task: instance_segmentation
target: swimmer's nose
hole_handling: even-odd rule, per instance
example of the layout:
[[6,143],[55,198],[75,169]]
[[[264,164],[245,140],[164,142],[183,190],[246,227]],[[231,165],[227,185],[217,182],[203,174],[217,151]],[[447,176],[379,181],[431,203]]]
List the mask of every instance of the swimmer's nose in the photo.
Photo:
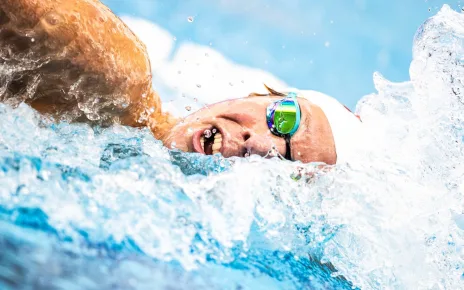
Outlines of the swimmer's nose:
[[283,142],[276,142],[274,139],[267,136],[255,135],[249,135],[249,138],[245,141],[244,146],[244,156],[255,155],[259,155],[263,157],[275,157],[277,152],[284,156],[285,156],[285,143],[284,139],[280,140]]

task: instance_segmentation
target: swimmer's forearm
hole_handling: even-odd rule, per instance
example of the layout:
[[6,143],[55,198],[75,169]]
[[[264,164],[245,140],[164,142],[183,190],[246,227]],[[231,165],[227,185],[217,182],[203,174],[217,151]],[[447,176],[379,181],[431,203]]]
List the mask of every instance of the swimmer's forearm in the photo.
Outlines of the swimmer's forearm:
[[[160,98],[152,89],[150,64],[145,46],[122,21],[98,0],[0,0],[0,31],[9,33],[14,36],[0,41],[0,59],[5,65],[19,68],[11,73],[13,78],[21,82],[10,82],[6,95],[0,95],[3,100],[13,99],[27,102],[41,113],[52,115],[60,119],[64,117],[72,121],[103,122],[107,123],[116,122],[133,127],[149,126],[157,138],[161,138],[169,129],[174,121],[172,116],[162,113]],[[25,69],[18,69],[36,63],[41,64]],[[26,97],[24,91],[29,91]]]

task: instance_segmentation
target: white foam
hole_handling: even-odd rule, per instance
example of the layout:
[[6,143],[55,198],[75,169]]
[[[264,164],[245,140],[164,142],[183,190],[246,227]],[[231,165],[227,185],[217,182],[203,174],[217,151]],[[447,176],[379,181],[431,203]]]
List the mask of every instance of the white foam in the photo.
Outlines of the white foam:
[[[266,71],[237,64],[230,60],[214,49],[210,47],[187,42],[179,44],[178,48],[172,52],[174,36],[155,24],[148,21],[126,16],[121,17],[147,46],[152,66],[155,89],[159,92],[164,104],[164,109],[178,116],[185,116],[207,104],[211,104],[228,99],[244,97],[253,92],[262,91],[264,83],[278,87],[286,87],[285,83]],[[184,108],[188,106],[192,107],[190,111]],[[168,57],[173,54],[172,58]]]
[[[237,159],[229,170],[221,172],[223,160],[216,156],[180,155],[179,167],[207,171],[211,176],[194,175],[186,176],[170,162],[159,144],[152,139],[150,133],[116,126],[98,134],[85,125],[45,124],[25,105],[15,110],[0,104],[0,157],[4,157],[0,173],[0,204],[5,207],[38,207],[47,214],[51,226],[61,235],[75,237],[75,243],[79,246],[79,232],[85,232],[89,241],[97,244],[112,238],[118,243],[126,236],[150,257],[163,261],[176,261],[186,269],[205,269],[211,256],[219,263],[227,263],[253,250],[255,254],[275,249],[291,252],[295,259],[305,259],[310,254],[325,261],[330,261],[341,274],[362,289],[462,289],[464,262],[464,185],[463,106],[464,78],[463,65],[464,16],[445,7],[421,27],[414,40],[414,57],[410,69],[411,81],[393,84],[376,72],[374,82],[378,92],[363,98],[356,107],[371,137],[361,144],[359,158],[326,172],[317,172],[311,182],[293,181],[289,176],[299,164],[259,158]],[[177,69],[185,56],[200,57],[201,48],[187,45],[172,61],[161,59],[169,72],[169,62]],[[136,158],[116,161],[118,155],[129,155],[136,149],[141,151]],[[18,164],[12,161],[16,153],[38,157],[35,159],[19,158]],[[266,265],[267,256],[263,254],[254,263]],[[65,164],[76,170],[65,171],[54,163]],[[312,273],[299,269],[298,275],[310,278]],[[194,76],[197,71],[193,65],[184,68]],[[210,72],[215,67],[211,61],[204,70]],[[108,169],[99,168],[103,161],[110,164]],[[312,165],[300,165],[308,170],[313,170]],[[279,270],[283,265],[274,263]],[[206,99],[214,97],[205,93]]]

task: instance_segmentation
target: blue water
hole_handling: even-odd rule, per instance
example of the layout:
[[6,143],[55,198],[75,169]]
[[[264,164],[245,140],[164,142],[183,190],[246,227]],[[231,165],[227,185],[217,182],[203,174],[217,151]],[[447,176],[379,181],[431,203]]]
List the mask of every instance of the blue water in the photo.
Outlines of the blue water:
[[[360,141],[359,158],[347,164],[338,165],[327,172],[318,172],[314,164],[304,165],[254,156],[244,159],[203,156],[166,150],[148,131],[117,126],[106,128],[92,128],[84,124],[57,123],[43,118],[25,105],[14,108],[0,103],[0,276],[0,289],[352,289],[464,289],[464,191],[463,102],[464,16],[445,7],[419,29],[413,44],[414,58],[410,70],[411,81],[393,84],[378,74],[373,75],[378,92],[363,98],[356,107],[366,125],[368,139]],[[294,178],[297,167],[316,173],[310,180]]]
[[[321,265],[307,256],[299,257],[286,250],[272,248],[264,241],[258,225],[252,222],[247,225],[247,237],[228,236],[222,242],[216,237],[208,216],[221,207],[221,200],[212,192],[219,183],[201,186],[210,181],[208,176],[219,175],[230,167],[230,162],[220,157],[203,157],[175,152],[170,155],[148,132],[120,127],[101,129],[80,125],[43,123],[27,105],[14,109],[1,104],[2,143],[1,160],[1,221],[2,264],[1,279],[5,287],[77,288],[100,289],[156,288],[163,289],[182,288],[189,289],[298,288],[313,287],[323,289],[336,287],[349,288],[349,283],[332,278],[330,269]],[[200,191],[191,190],[190,186],[200,186]],[[311,283],[307,274],[313,272]]]

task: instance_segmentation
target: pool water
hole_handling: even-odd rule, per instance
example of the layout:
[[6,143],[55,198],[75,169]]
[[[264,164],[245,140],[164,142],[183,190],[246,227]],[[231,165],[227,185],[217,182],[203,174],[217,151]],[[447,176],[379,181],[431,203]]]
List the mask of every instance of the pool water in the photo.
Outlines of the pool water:
[[[257,157],[224,159],[220,156],[204,156],[168,150],[147,131],[119,126],[102,128],[79,124],[57,123],[43,118],[26,105],[15,107],[0,103],[0,265],[0,289],[367,289],[464,289],[464,130],[464,16],[444,6],[440,12],[422,25],[415,36],[413,46],[414,57],[410,67],[410,82],[392,83],[377,73],[373,77],[377,93],[366,96],[358,103],[357,110],[363,120],[368,138],[360,140],[358,157],[348,163],[335,166],[326,171],[318,171],[316,163],[307,165]],[[313,173],[311,178],[295,178],[298,170]]]

